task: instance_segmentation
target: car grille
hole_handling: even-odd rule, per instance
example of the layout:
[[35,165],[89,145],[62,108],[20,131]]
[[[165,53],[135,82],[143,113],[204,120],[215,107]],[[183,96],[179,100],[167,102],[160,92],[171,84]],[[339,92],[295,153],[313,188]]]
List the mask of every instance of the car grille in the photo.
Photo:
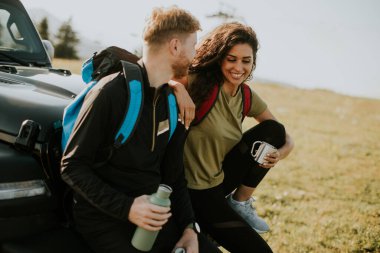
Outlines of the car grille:
[[14,80],[2,77],[0,77],[0,83],[5,84],[23,84],[25,83],[21,82]]

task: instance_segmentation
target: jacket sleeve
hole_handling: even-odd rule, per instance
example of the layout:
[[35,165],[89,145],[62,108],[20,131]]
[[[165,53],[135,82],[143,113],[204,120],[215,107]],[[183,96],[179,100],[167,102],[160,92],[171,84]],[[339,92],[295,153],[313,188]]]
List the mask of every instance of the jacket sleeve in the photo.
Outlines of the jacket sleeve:
[[186,134],[184,126],[182,124],[178,123],[177,127],[167,147],[163,161],[161,165],[161,168],[163,172],[163,183],[167,184],[172,187],[173,191],[171,195],[171,202],[172,200],[171,208],[173,216],[179,228],[184,229],[189,224],[195,220],[194,214],[191,203],[190,198],[187,187],[187,182],[185,178],[183,160],[183,153]]
[[116,119],[119,115],[114,113],[111,101],[104,93],[102,89],[97,89],[94,87],[87,95],[83,104],[72,133],[69,139],[67,147],[63,155],[61,163],[61,175],[64,181],[78,194],[99,210],[109,215],[122,220],[128,220],[129,211],[134,198],[129,197],[113,188],[98,177],[94,171],[93,166],[99,156],[101,148],[113,143],[113,135],[118,123]]

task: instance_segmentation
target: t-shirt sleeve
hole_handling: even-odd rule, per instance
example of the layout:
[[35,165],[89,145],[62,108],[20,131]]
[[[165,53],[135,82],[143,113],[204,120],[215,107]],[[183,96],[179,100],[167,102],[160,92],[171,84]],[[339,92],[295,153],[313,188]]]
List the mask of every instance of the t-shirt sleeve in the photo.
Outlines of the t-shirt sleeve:
[[251,102],[252,100],[250,111],[249,109],[248,116],[251,117],[256,117],[267,109],[267,105],[257,93],[251,89]]

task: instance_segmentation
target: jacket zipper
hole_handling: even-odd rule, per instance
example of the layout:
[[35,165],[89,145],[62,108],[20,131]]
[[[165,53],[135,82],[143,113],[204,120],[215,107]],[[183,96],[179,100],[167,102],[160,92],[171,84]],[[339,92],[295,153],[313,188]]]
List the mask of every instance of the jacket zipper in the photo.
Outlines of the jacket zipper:
[[156,105],[159,97],[159,93],[155,90],[153,102],[153,128],[152,139],[152,143],[151,152],[155,151],[154,150],[155,144],[156,135],[155,137],[156,133],[155,134],[156,130]]

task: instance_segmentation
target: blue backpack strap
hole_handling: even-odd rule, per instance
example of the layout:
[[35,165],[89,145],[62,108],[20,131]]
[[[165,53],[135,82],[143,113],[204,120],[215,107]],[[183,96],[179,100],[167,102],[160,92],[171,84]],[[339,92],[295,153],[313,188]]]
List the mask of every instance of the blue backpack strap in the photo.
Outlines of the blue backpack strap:
[[126,84],[128,89],[129,98],[125,117],[118,132],[115,137],[114,147],[117,148],[119,147],[127,141],[134,131],[142,110],[143,98],[143,92],[142,75],[139,67],[135,64],[125,61],[121,61],[123,68],[124,76],[126,80]]
[[83,104],[84,99],[88,92],[94,87],[97,82],[98,81],[94,81],[91,83],[77,95],[73,101],[64,109],[62,125],[62,135],[61,144],[62,152],[64,151],[67,145],[68,140],[71,134],[80,111]]
[[178,115],[177,104],[176,99],[172,92],[170,92],[167,97],[168,102],[169,118],[169,127],[170,131],[169,140],[169,142],[176,128],[178,121]]

